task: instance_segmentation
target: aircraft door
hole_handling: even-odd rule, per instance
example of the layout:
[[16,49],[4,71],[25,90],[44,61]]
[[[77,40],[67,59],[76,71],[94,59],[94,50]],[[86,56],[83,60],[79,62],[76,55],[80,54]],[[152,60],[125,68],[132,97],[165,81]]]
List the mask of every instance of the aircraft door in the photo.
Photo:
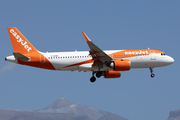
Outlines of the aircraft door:
[[156,58],[155,51],[153,50],[150,51],[151,55],[150,53],[151,59],[152,60],[156,60]]

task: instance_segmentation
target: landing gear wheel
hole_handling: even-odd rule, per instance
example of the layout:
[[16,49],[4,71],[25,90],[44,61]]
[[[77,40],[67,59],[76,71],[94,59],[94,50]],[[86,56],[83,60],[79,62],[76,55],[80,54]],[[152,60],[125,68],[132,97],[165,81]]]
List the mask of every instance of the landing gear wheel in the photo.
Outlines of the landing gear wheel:
[[155,75],[153,72],[153,68],[150,68],[151,75],[152,79]]
[[152,78],[155,77],[155,74],[152,73],[151,76]]
[[96,79],[93,75],[90,79],[90,80],[92,83],[96,81]]
[[102,72],[97,72],[96,75],[97,78],[100,78],[102,76]]

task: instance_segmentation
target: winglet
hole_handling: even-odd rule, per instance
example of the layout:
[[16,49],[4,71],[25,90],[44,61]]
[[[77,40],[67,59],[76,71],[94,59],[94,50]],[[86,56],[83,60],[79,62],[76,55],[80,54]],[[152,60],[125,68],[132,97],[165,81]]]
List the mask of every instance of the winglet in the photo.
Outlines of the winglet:
[[87,42],[91,42],[91,41],[88,37],[83,31],[82,33],[86,41]]

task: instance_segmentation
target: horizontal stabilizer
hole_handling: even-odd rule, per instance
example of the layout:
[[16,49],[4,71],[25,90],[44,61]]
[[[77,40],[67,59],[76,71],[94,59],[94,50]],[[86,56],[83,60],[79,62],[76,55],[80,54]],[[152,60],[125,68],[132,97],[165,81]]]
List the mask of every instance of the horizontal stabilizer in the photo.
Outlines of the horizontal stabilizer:
[[26,62],[30,60],[30,58],[25,56],[18,52],[13,52],[13,54],[15,58]]

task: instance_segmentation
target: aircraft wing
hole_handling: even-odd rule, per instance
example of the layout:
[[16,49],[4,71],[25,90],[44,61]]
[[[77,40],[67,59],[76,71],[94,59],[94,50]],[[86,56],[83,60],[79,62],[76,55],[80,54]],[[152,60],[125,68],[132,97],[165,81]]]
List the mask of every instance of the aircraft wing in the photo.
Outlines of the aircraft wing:
[[113,59],[102,50],[92,42],[84,32],[82,32],[83,35],[90,49],[89,53],[90,52],[89,56],[90,55],[91,55],[94,61],[94,64],[92,65],[94,65],[98,64],[102,62],[103,63],[106,61],[110,61]]

